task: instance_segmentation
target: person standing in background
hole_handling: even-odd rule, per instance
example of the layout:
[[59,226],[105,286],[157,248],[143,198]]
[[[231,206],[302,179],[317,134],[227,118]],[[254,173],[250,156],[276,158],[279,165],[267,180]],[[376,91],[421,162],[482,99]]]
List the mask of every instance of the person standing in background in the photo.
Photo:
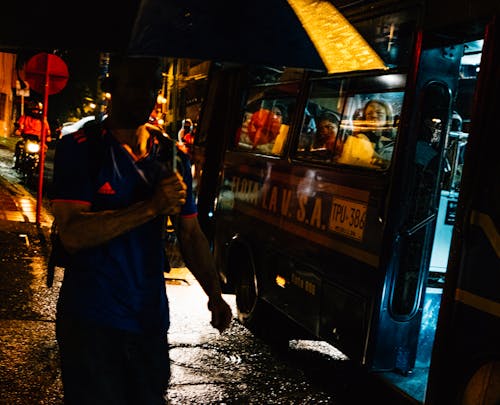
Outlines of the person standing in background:
[[182,128],[178,132],[178,147],[186,154],[191,157],[192,149],[194,142],[194,128],[192,120],[187,118],[182,121]]
[[187,118],[182,121],[182,127],[179,131],[178,134],[178,141],[182,143],[184,143],[188,145],[192,145],[194,141],[194,137],[193,130],[194,129],[192,120],[188,118]]

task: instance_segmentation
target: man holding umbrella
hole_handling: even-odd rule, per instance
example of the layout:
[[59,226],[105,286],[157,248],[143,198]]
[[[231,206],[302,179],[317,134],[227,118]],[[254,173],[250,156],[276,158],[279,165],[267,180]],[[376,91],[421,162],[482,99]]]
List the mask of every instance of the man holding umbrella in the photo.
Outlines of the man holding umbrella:
[[[58,302],[56,328],[61,357],[65,402],[73,404],[163,404],[170,374],[167,337],[169,322],[168,304],[163,273],[165,266],[164,239],[165,215],[176,216],[177,232],[185,263],[197,279],[208,296],[208,308],[212,314],[212,325],[221,332],[227,329],[232,318],[231,310],[222,297],[216,269],[207,241],[199,226],[192,190],[189,160],[181,153],[180,174],[160,158],[163,154],[154,130],[147,122],[156,100],[156,91],[161,82],[161,67],[157,58],[132,58],[115,55],[111,59],[109,88],[112,98],[108,117],[98,131],[99,153],[89,159],[91,135],[83,130],[62,138],[56,149],[52,205],[54,216],[59,226],[62,243],[71,254],[70,263],[66,268]],[[90,159],[100,159],[100,168],[94,176],[89,173]]]

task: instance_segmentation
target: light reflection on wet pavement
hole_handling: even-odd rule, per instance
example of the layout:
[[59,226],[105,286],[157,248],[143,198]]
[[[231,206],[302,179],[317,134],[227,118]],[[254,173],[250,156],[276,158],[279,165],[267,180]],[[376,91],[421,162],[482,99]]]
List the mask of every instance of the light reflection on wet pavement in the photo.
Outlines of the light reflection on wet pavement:
[[[299,369],[277,358],[270,348],[234,320],[229,330],[221,335],[209,325],[210,317],[206,305],[206,298],[199,286],[184,268],[174,271],[179,278],[185,277],[189,283],[167,283],[172,318],[169,339],[171,346],[172,378],[167,400],[172,404],[339,404],[328,394],[314,387]],[[17,285],[9,300],[4,300],[6,290],[2,289],[2,307],[0,323],[1,362],[0,369],[1,386],[0,391],[0,404],[62,404],[62,399],[57,349],[54,331],[55,302],[62,275],[62,270],[56,270],[54,288],[48,289],[45,285],[45,275],[38,257],[28,260],[25,254],[17,271],[22,273],[10,282],[10,286]],[[226,298],[235,311],[234,297],[229,294]],[[38,250],[37,243],[32,243],[31,247]],[[12,255],[20,254],[12,249]]]
[[58,365],[58,354],[54,329],[55,302],[57,295],[57,288],[49,289],[45,287],[45,267],[43,247],[40,243],[38,233],[33,224],[0,221],[0,251],[1,255],[0,272],[0,403],[9,405],[18,404],[62,404],[60,376]]
[[[337,404],[331,396],[313,387],[301,371],[287,363],[277,360],[270,348],[234,320],[230,329],[221,335],[209,325],[210,318],[206,305],[206,298],[198,284],[187,274],[188,283],[167,284],[172,318],[169,339],[171,346],[172,378],[168,396],[169,404]],[[0,325],[1,360],[0,371],[1,385],[0,404],[62,404],[62,399],[57,349],[54,331],[55,300],[62,276],[62,270],[56,271],[54,287],[50,290],[45,285],[44,273],[40,268],[40,261],[36,258],[27,267],[31,270],[15,280],[19,285],[9,305],[2,305]],[[234,296],[225,296],[235,312]],[[26,287],[21,280],[28,275],[32,285]]]
[[[337,404],[330,395],[313,386],[299,369],[277,359],[271,348],[255,337],[235,320],[228,331],[221,334],[209,326],[210,316],[206,306],[206,298],[201,288],[184,269],[176,269],[170,276],[177,278],[185,278],[190,285],[189,289],[182,285],[166,285],[171,307],[171,326],[169,336],[171,347],[172,377],[168,397],[172,404],[333,404]],[[236,315],[236,309],[234,295],[224,295],[226,299]],[[301,351],[309,344],[296,342],[291,347]],[[335,355],[335,349],[328,345],[324,345],[324,350],[328,351],[327,346],[333,350],[329,355]],[[308,343],[314,347],[318,343]]]

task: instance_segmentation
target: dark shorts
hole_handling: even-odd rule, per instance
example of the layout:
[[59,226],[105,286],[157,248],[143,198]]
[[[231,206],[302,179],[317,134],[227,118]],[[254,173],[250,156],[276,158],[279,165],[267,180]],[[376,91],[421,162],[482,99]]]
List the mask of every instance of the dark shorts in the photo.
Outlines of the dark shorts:
[[112,329],[73,319],[58,320],[55,326],[61,359],[62,377],[65,399],[64,404],[98,405],[103,404],[109,405],[142,404],[166,404],[166,392],[170,376],[170,366],[167,337],[139,335],[120,330]]

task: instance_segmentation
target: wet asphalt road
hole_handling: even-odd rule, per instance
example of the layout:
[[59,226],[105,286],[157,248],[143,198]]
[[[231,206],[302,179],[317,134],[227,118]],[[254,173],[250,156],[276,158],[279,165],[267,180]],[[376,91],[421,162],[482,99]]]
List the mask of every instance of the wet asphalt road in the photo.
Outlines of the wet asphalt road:
[[[169,404],[322,404],[345,405],[367,403],[353,377],[358,372],[329,345],[313,342],[292,342],[288,348],[277,351],[256,337],[234,320],[229,330],[221,335],[210,326],[206,298],[198,284],[185,268],[177,268],[166,275],[166,286],[171,306],[171,325],[169,336],[171,347],[172,377],[168,396]],[[31,223],[0,220],[0,404],[62,404],[62,391],[58,361],[58,353],[54,330],[55,305],[63,271],[57,269],[53,288],[47,288],[45,284],[45,263],[48,250],[47,229]],[[0,177],[16,185],[18,191],[23,187],[11,168],[11,155],[7,144],[0,142]],[[227,294],[226,298],[236,313],[234,296]]]

